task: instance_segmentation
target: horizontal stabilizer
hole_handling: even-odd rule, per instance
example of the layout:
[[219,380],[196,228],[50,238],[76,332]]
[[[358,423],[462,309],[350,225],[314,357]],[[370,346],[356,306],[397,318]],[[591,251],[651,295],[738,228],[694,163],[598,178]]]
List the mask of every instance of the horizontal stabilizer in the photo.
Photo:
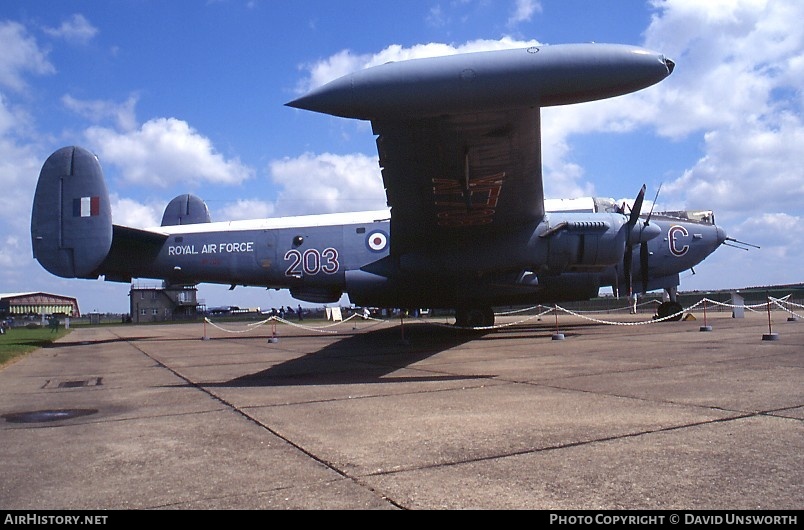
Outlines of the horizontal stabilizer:
[[107,257],[101,265],[98,273],[104,275],[106,281],[129,282],[132,278],[131,270],[146,271],[156,259],[168,235],[156,232],[117,225],[113,225],[113,241]]

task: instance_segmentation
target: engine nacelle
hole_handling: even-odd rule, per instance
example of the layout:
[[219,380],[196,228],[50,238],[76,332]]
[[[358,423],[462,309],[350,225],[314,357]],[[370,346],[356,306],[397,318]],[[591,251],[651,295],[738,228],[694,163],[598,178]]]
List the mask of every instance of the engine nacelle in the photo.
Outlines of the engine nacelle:
[[111,211],[108,193],[99,162],[95,155],[79,147],[64,147],[53,153],[45,162],[41,170],[35,193],[32,210],[31,231],[33,254],[43,267],[54,275],[67,278],[98,278],[96,271],[108,254],[111,247],[113,233]]
[[571,272],[600,272],[621,262],[625,245],[624,217],[617,214],[579,214],[574,216],[570,215],[566,219],[558,220],[553,216],[551,228],[540,234],[539,239],[548,241],[547,269],[552,273]]

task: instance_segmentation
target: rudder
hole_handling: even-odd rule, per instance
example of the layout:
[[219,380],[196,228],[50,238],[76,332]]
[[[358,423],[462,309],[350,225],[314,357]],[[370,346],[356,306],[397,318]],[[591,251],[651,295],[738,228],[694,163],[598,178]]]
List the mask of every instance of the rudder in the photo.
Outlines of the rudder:
[[31,227],[32,246],[34,256],[46,270],[58,276],[68,278],[98,278],[98,268],[106,257],[111,247],[113,231],[110,202],[101,167],[95,155],[80,147],[64,147],[51,154],[42,167],[36,188],[32,210]]

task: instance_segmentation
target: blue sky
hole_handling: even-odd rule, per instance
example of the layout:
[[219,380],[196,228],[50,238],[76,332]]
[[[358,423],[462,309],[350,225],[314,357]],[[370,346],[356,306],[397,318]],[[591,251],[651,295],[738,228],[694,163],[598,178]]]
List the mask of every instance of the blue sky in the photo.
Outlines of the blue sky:
[[[96,1],[4,0],[0,5],[0,219],[0,292],[45,291],[76,296],[83,311],[126,312],[128,284],[59,279],[46,273],[32,257],[29,238],[30,209],[38,173],[46,157],[60,146],[76,144],[98,153],[108,179],[115,223],[144,227],[158,224],[164,207],[173,196],[190,191],[207,200],[214,221],[382,208],[385,203],[369,124],[296,110],[283,105],[312,87],[350,71],[390,60],[492,48],[594,41],[642,45],[670,56],[678,64],[672,76],[647,90],[617,99],[543,110],[544,187],[549,198],[597,195],[629,200],[645,182],[649,199],[662,184],[657,208],[715,209],[716,219],[732,237],[763,246],[749,252],[723,247],[682,280],[682,290],[731,288],[803,281],[804,137],[802,81],[804,74],[804,2],[765,0],[617,0],[427,0],[402,2],[237,0],[181,1],[124,0]],[[199,294],[209,305],[274,306],[291,302],[287,295],[257,288],[239,289],[202,285]]]

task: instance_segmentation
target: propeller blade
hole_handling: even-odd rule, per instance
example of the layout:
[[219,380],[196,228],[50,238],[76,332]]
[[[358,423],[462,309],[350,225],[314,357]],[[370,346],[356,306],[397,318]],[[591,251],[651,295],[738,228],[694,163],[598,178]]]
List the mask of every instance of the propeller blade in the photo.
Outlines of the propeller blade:
[[640,273],[642,280],[643,293],[646,293],[648,290],[649,270],[649,253],[648,246],[647,242],[642,242],[640,246]]
[[662,184],[660,184],[657,190],[655,197],[648,215],[646,219],[645,224],[647,226],[652,215],[653,211],[653,210],[658,199],[658,196],[662,186]]
[[624,266],[624,275],[626,287],[626,291],[629,297],[632,295],[632,276],[631,272],[632,264],[632,245],[626,245],[623,264]]
[[628,223],[631,228],[635,225],[638,219],[641,212],[642,204],[644,200],[644,195],[646,190],[646,186],[644,183],[638,194],[633,205]]

